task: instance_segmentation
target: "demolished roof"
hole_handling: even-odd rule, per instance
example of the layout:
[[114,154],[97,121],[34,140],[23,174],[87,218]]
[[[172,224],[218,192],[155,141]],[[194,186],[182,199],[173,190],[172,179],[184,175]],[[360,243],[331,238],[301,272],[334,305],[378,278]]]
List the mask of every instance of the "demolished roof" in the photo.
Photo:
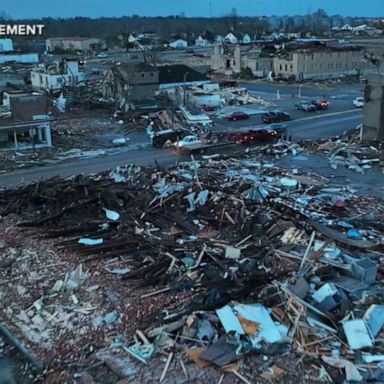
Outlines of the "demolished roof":
[[181,64],[176,64],[174,65],[170,65],[158,66],[159,74],[159,78],[160,84],[180,83],[187,82],[203,81],[207,80],[207,76],[185,65]]

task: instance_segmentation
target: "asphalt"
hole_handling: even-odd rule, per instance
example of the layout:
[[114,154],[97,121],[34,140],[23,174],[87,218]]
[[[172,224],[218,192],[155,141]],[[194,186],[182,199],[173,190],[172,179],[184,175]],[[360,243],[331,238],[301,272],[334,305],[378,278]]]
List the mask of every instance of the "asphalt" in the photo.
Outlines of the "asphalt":
[[[67,177],[80,174],[91,174],[111,169],[115,167],[127,164],[146,165],[157,164],[161,166],[169,166],[176,163],[177,159],[177,153],[168,149],[154,149],[148,145],[138,149],[131,149],[121,153],[81,160],[71,160],[70,162],[30,169],[15,171],[11,173],[3,173],[0,177],[0,187],[7,187],[14,186],[56,176]],[[288,131],[292,136],[292,140],[297,140],[333,136],[355,127],[361,120],[361,111],[346,112],[320,116],[308,116],[302,120],[292,121],[289,126]],[[179,156],[179,161],[188,160],[188,156]]]

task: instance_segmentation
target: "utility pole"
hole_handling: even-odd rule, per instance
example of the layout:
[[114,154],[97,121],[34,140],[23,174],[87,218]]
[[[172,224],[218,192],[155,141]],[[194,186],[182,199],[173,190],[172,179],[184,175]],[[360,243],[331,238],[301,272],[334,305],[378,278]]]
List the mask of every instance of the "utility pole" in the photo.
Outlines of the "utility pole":
[[186,85],[185,85],[187,77],[189,73],[190,72],[186,72],[184,75],[184,99],[183,103],[185,107],[186,105]]

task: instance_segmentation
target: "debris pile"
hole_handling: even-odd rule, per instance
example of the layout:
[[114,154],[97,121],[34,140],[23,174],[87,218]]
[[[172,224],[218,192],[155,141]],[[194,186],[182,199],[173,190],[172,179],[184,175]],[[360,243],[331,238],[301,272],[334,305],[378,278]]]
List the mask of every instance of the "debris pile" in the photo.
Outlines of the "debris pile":
[[363,145],[360,141],[360,125],[356,129],[341,136],[330,139],[308,141],[301,143],[303,147],[311,152],[320,153],[329,157],[330,164],[333,169],[340,167],[344,167],[355,171],[359,173],[364,174],[368,170],[375,166],[383,166],[383,148],[382,143],[377,143],[377,145]]
[[15,334],[27,341],[28,347],[48,364],[50,379],[62,380],[69,377],[86,382],[100,381],[100,366],[107,367],[112,373],[106,383],[124,379],[128,382],[199,380],[209,382],[268,382],[272,380],[311,382],[335,382],[342,373],[348,381],[384,380],[382,332],[384,323],[383,291],[381,261],[384,254],[384,203],[377,199],[359,196],[351,188],[330,186],[327,180],[315,174],[289,173],[278,168],[263,166],[251,157],[204,162],[190,161],[170,169],[128,166],[90,177],[57,178],[0,193],[1,230],[6,234],[2,242],[3,252],[0,282],[7,305],[0,309],[1,318]]

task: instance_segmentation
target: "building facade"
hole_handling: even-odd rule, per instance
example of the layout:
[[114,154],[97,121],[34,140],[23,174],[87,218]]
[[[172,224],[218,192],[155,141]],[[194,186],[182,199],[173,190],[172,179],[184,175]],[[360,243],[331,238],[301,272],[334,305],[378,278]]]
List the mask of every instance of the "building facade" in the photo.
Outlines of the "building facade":
[[183,49],[188,47],[188,42],[185,40],[181,39],[177,39],[177,40],[171,42],[169,45],[171,48],[179,49]]
[[31,84],[33,89],[38,90],[42,90],[50,92],[54,92],[59,91],[66,87],[73,87],[78,86],[79,83],[84,80],[84,72],[79,70],[79,64],[77,60],[67,60],[63,59],[61,62],[57,62],[37,68],[31,71]]
[[3,100],[2,109],[10,111],[6,118],[2,118],[0,126],[0,150],[17,149],[23,149],[47,147],[52,146],[51,135],[51,122],[47,114],[49,105],[47,96],[41,93],[33,92],[27,92],[20,90],[12,90],[3,91]]
[[358,74],[369,66],[362,60],[363,56],[362,49],[354,47],[346,47],[334,48],[326,47],[315,49],[301,49],[289,52],[285,52],[284,55],[274,57],[273,62],[273,70],[276,77],[295,80],[318,79],[335,78],[344,75]]
[[273,59],[269,57],[264,57],[259,54],[261,53],[241,49],[240,45],[236,45],[235,48],[215,45],[213,53],[211,57],[211,69],[227,76],[241,73],[242,70],[246,68],[250,68],[254,76],[259,77],[266,77],[273,69]]
[[95,38],[81,37],[61,37],[57,38],[48,38],[46,41],[46,49],[49,53],[57,50],[62,51],[95,51],[101,47],[101,40]]
[[31,64],[38,63],[39,61],[39,55],[36,53],[21,53],[5,52],[7,53],[0,54],[0,64],[6,63],[9,62],[14,62],[27,64]]
[[152,97],[159,87],[159,71],[154,67],[146,63],[125,63],[127,64],[116,65],[108,72],[103,82],[102,94],[104,99],[115,102],[116,105],[123,110],[127,111],[133,108],[134,102]]

